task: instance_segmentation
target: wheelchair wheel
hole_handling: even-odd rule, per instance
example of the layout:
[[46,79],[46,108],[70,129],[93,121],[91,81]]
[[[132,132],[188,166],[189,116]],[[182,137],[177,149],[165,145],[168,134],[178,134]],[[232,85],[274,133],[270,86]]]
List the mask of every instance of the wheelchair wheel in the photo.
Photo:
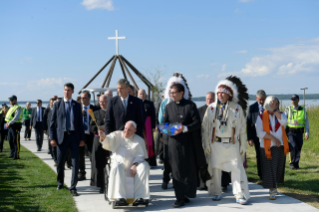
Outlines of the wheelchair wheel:
[[105,182],[104,197],[107,202],[109,200],[107,194],[108,196],[108,189],[109,179],[110,169],[110,165],[108,164],[106,164],[105,171]]
[[116,201],[113,201],[112,204],[112,209],[116,209]]

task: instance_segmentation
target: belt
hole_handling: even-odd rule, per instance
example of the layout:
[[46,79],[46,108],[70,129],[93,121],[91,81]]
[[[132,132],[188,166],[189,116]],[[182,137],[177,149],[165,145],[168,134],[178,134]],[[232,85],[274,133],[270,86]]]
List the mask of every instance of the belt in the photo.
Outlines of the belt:
[[217,136],[215,137],[215,141],[225,143],[230,143],[232,141],[231,137],[222,138]]
[[75,131],[64,131],[64,134],[66,134],[70,135],[75,133]]

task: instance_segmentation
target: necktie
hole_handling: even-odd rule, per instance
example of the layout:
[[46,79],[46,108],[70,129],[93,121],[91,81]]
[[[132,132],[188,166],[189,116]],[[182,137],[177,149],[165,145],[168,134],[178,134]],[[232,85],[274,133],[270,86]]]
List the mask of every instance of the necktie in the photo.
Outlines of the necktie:
[[84,110],[85,110],[84,115],[84,130],[86,131],[88,129],[87,116],[87,108],[85,105]]
[[70,121],[70,104],[68,100],[66,103],[67,104],[66,113],[66,131],[69,131],[70,129],[71,124]]
[[37,120],[39,123],[40,119],[40,107],[37,111]]
[[126,100],[124,98],[123,102],[124,108],[125,113],[126,111]]

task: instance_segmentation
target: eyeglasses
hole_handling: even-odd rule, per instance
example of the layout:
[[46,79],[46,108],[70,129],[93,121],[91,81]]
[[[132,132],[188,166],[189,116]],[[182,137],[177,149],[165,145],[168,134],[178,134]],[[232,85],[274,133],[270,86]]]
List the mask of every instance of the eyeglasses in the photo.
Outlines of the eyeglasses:
[[171,95],[174,95],[179,93],[181,92],[170,92]]

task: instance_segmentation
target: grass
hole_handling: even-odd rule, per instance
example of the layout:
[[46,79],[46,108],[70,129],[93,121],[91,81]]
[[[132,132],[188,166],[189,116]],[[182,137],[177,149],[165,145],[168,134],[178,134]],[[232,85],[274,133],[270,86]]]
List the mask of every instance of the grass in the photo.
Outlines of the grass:
[[12,160],[12,158],[8,158],[10,148],[7,140],[5,141],[4,150],[0,155],[0,211],[7,211],[5,212],[15,211],[77,211],[73,198],[67,188],[57,191],[56,173],[40,159],[31,152],[22,146],[21,147],[20,155],[21,159],[19,160]]
[[[308,140],[304,140],[303,148],[301,152],[300,169],[298,170],[289,170],[289,156],[287,156],[286,164],[285,177],[285,184],[278,184],[278,191],[294,198],[298,199],[319,209],[319,107],[312,106],[308,108],[307,112],[309,120],[310,130],[310,135]],[[246,171],[249,181],[262,185],[258,177],[257,172],[255,151],[254,147],[247,147],[247,155],[248,167]]]

